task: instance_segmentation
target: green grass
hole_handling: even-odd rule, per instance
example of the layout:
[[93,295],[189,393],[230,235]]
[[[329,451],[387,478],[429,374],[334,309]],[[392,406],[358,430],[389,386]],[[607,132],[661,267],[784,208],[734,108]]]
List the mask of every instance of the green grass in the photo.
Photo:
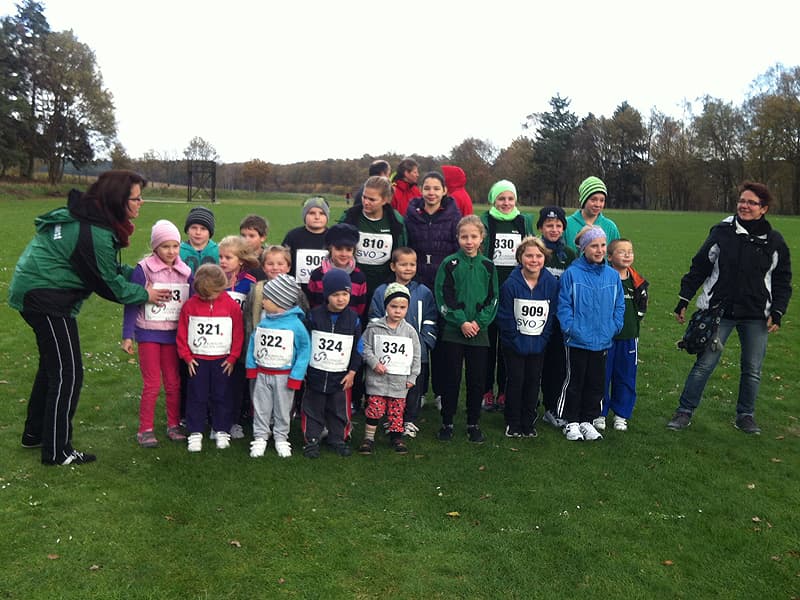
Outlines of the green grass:
[[[375,456],[342,459],[326,451],[320,460],[278,459],[271,447],[263,460],[249,459],[247,440],[236,441],[227,453],[206,447],[200,455],[188,455],[184,446],[165,443],[157,450],[139,450],[136,441],[140,371],[119,349],[121,307],[93,297],[79,317],[87,373],[74,427],[76,447],[98,453],[98,463],[74,468],[41,467],[38,452],[18,447],[27,398],[37,359],[33,335],[18,316],[4,304],[0,310],[0,522],[5,542],[0,550],[0,598],[375,598],[786,598],[800,596],[800,555],[797,379],[800,342],[792,305],[779,333],[771,336],[758,405],[762,436],[746,436],[732,428],[738,373],[738,343],[733,336],[689,430],[678,433],[665,428],[692,360],[673,346],[683,330],[671,317],[679,279],[717,215],[611,211],[623,234],[635,242],[637,267],[651,282],[651,304],[641,335],[638,403],[628,433],[609,431],[601,443],[573,444],[544,424],[536,440],[506,440],[500,414],[483,416],[487,444],[471,447],[462,433],[463,413],[458,413],[456,441],[443,445],[433,438],[439,419],[430,404],[423,409],[420,437],[410,442],[411,454],[399,458],[380,438]],[[54,198],[17,200],[5,193],[0,201],[0,291],[5,295],[16,258],[32,235],[32,218],[59,204]],[[279,242],[287,230],[299,224],[301,197],[227,198],[215,205],[218,238],[238,231],[238,220],[251,211],[271,220],[270,241]],[[182,226],[189,204],[165,199],[144,205],[133,242],[123,259],[132,264],[146,252],[151,224],[162,217]],[[798,257],[800,219],[778,218],[774,220]],[[291,433],[295,450],[301,445],[297,421]],[[338,201],[331,212],[336,218],[345,205]],[[161,403],[156,416],[161,431],[164,419]]]

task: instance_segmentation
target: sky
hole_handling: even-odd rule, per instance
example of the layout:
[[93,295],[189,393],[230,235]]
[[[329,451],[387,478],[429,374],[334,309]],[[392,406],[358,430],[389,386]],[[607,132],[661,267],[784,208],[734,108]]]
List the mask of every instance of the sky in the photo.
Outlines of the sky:
[[[142,0],[131,2],[88,0],[44,0],[45,13],[52,30],[70,30],[93,50],[106,87],[113,93],[120,142],[132,158],[150,151],[177,159],[196,135],[213,144],[222,162],[242,162],[256,158],[275,164],[386,154],[444,156],[467,138],[478,138],[501,149],[526,132],[522,127],[527,115],[550,110],[549,100],[559,93],[580,118],[592,113],[609,117],[623,100],[648,117],[652,109],[681,118],[686,104],[706,95],[740,104],[754,79],[775,64],[800,65],[796,26],[800,18],[800,4],[776,0],[745,4],[706,0],[588,2],[571,0],[544,3],[515,0],[404,0],[398,3],[339,0],[272,1]],[[16,14],[15,0],[0,0],[0,15]]]

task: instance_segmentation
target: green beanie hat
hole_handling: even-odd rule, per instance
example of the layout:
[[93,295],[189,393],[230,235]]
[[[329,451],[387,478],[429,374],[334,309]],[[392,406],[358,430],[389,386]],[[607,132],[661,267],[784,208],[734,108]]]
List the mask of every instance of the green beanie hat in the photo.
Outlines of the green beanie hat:
[[589,197],[596,193],[603,193],[607,198],[607,188],[603,181],[599,177],[591,176],[582,181],[579,187],[579,199],[581,208],[583,208]]
[[490,190],[488,196],[488,201],[490,205],[494,205],[497,196],[506,191],[511,191],[514,195],[516,199],[517,195],[517,191],[515,185],[511,181],[505,180],[500,180],[493,185]]

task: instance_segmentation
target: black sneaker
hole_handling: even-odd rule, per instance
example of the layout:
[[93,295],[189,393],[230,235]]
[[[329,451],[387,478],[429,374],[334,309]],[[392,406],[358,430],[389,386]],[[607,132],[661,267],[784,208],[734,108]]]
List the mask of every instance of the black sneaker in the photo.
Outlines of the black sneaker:
[[318,438],[309,438],[303,448],[303,454],[305,457],[314,459],[319,458],[320,454],[320,446]]
[[73,450],[69,456],[62,462],[58,463],[52,463],[48,462],[42,463],[49,465],[60,465],[64,466],[69,465],[77,465],[90,463],[96,461],[96,455]]
[[341,443],[342,444],[333,445],[332,448],[336,453],[338,455],[342,457],[348,457],[352,455],[352,450],[347,444]]
[[23,433],[21,440],[21,446],[28,449],[39,448],[42,446],[41,438],[28,433]]
[[680,411],[676,411],[669,422],[667,424],[667,428],[674,430],[679,430],[687,428],[691,423],[691,414],[686,412]]
[[474,425],[472,426],[468,426],[467,431],[467,435],[470,442],[475,443],[484,443],[485,439],[478,425]]
[[735,428],[749,434],[761,434],[761,429],[757,425],[752,415],[738,415],[734,424]]
[[437,434],[437,439],[441,441],[451,441],[453,437],[453,425],[451,424],[449,425],[443,425],[440,429]]
[[522,437],[521,431],[515,427],[507,425],[505,431],[505,436],[511,438],[517,438]]
[[538,433],[537,428],[533,427],[530,429],[523,429],[521,433],[522,437],[530,438],[534,438],[538,437]]
[[374,440],[364,439],[358,449],[359,454],[366,455],[371,455],[373,451],[374,444]]

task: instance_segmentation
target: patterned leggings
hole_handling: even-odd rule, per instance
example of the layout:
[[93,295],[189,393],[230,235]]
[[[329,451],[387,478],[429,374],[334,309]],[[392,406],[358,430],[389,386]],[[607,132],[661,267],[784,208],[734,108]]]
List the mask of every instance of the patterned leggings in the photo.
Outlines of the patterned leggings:
[[386,414],[389,425],[389,433],[402,433],[404,430],[404,425],[403,418],[406,400],[405,398],[395,398],[373,395],[369,395],[367,400],[368,404],[365,410],[366,422],[371,425],[377,425],[382,417]]

